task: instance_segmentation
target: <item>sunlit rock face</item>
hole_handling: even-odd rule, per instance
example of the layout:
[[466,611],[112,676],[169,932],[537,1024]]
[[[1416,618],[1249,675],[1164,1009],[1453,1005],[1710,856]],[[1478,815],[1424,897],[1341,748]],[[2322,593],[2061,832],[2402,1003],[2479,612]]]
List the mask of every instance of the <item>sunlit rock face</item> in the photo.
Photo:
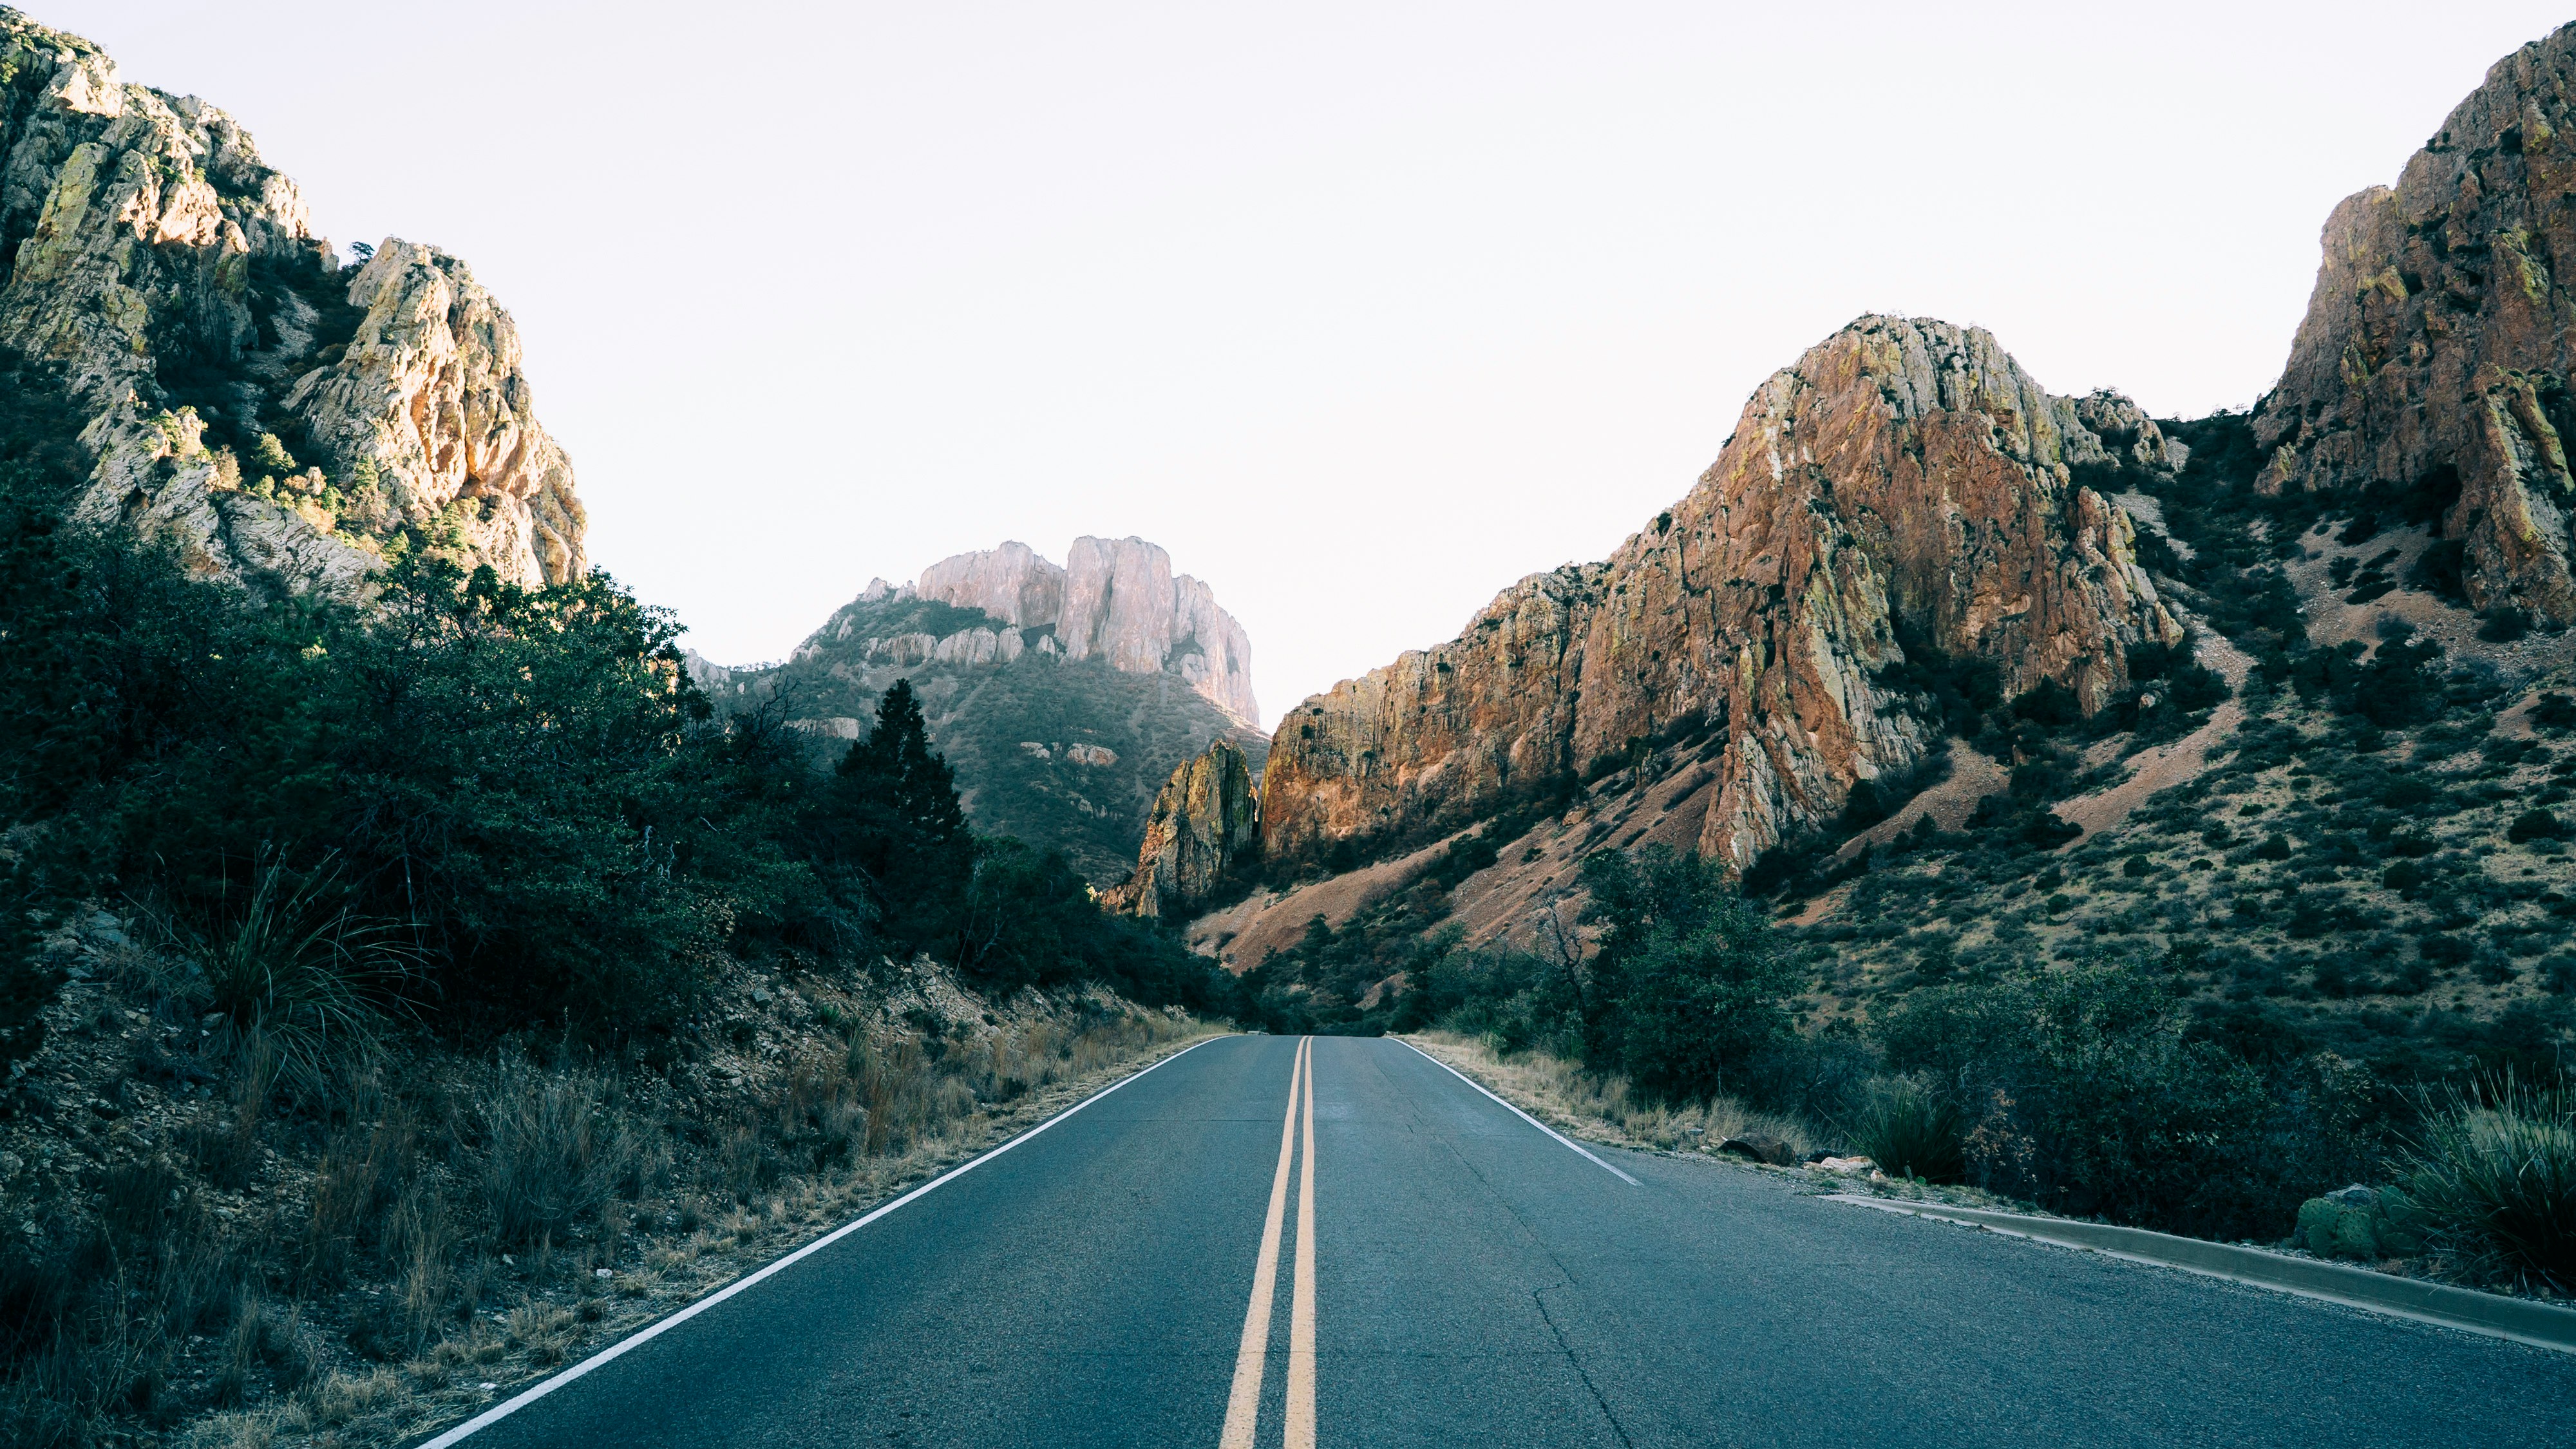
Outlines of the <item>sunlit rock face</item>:
[[1018,628],[1052,630],[1047,645],[1070,660],[1102,659],[1123,673],[1174,673],[1244,726],[1257,728],[1259,712],[1251,684],[1248,635],[1216,602],[1208,585],[1188,575],[1174,575],[1167,551],[1139,538],[1108,540],[1087,536],[1075,540],[1061,568],[1019,542],[953,557],[926,568],[915,586],[919,597],[977,610]]
[[2576,621],[2576,583],[2571,583],[2569,526],[2576,504],[2566,448],[2576,409],[2569,379],[2576,360],[2576,310],[2555,270],[2576,257],[2576,27],[2567,27],[2500,60],[2389,187],[2372,187],[2338,204],[2324,227],[2322,267],[2281,381],[2255,417],[2257,442],[2274,449],[2259,484],[2267,491],[2418,486],[2440,506],[2442,535],[2463,544],[2463,578],[2470,600],[2480,608],[2520,607],[2554,622]]
[[1699,848],[1739,867],[1791,829],[1837,814],[1854,785],[1916,764],[1938,732],[1918,701],[1877,682],[1903,656],[1899,630],[1945,653],[1993,662],[2009,692],[2054,680],[2092,709],[2125,684],[2130,644],[2179,642],[2182,631],[2133,557],[2133,523],[2120,508],[2073,478],[2084,465],[2169,466],[2156,426],[2118,396],[2051,397],[1984,332],[1926,320],[1864,317],[1835,334],[1757,390],[1717,460],[1687,496],[1602,562],[1533,575],[1506,590],[1457,637],[1301,702],[1278,723],[1263,780],[1260,831],[1274,863],[1315,857],[1342,839],[1415,838],[1469,821],[1644,741],[1707,740],[1719,781],[1696,833]]
[[313,230],[295,183],[268,167],[234,119],[204,102],[126,83],[97,47],[0,9],[0,348],[59,370],[92,417],[82,436],[97,464],[79,512],[171,534],[206,572],[271,571],[301,585],[347,585],[405,549],[439,551],[524,586],[569,580],[584,571],[583,518],[566,457],[535,420],[514,325],[457,259],[390,238],[363,265],[345,266]]
[[1202,755],[1178,767],[1157,795],[1146,828],[1135,872],[1127,881],[1101,894],[1103,908],[1140,916],[1184,918],[1238,873],[1259,863],[1259,843],[1256,782],[1252,764],[1244,751],[1228,740],[1218,738]]

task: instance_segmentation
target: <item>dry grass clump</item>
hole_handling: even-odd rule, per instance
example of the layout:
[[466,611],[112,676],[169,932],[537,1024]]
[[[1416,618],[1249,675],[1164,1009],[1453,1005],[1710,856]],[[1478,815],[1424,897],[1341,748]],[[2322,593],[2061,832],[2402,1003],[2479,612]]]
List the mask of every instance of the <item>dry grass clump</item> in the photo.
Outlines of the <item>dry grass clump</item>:
[[1576,1063],[1534,1050],[1503,1055],[1488,1040],[1434,1030],[1405,1038],[1552,1124],[1577,1135],[1618,1145],[1671,1151],[1713,1146],[1727,1138],[1761,1134],[1780,1138],[1802,1154],[1818,1145],[1807,1124],[1787,1116],[1756,1111],[1729,1097],[1691,1104],[1650,1100],[1621,1075],[1588,1071]]
[[578,1068],[549,1072],[513,1056],[501,1059],[488,1088],[472,1106],[472,1115],[484,1138],[480,1164],[481,1185],[499,1242],[520,1245],[564,1238],[577,1225],[595,1219],[628,1174],[637,1152],[627,1115],[616,1111],[608,1081],[596,1072]]

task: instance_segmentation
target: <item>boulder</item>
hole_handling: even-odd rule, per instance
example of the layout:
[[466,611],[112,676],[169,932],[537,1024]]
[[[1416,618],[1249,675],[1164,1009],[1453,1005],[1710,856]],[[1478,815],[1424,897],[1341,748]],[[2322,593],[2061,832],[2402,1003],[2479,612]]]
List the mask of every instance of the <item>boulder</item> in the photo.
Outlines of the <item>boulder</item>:
[[1836,1175],[1869,1176],[1878,1172],[1877,1164],[1867,1156],[1824,1156],[1813,1159],[1811,1164],[1816,1170]]
[[1748,1134],[1738,1137],[1730,1137],[1721,1142],[1716,1150],[1721,1153],[1743,1156],[1759,1162],[1777,1166],[1789,1166],[1795,1159],[1795,1154],[1790,1144],[1776,1137],[1764,1134]]

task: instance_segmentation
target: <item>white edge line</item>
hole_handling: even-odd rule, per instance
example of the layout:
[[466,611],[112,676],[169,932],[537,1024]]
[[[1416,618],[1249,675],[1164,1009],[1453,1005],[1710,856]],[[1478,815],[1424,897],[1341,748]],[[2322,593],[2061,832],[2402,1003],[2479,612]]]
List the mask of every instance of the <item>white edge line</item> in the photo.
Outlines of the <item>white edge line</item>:
[[1824,1199],[1974,1229],[2066,1250],[2070,1250],[2198,1275],[2272,1292],[2326,1302],[2370,1313],[2514,1342],[2560,1352],[2576,1351],[2566,1342],[2527,1335],[2489,1325],[2311,1288],[2113,1249],[2063,1241],[2039,1233],[1946,1215],[1929,1206],[1903,1205],[1842,1195],[1829,1195]]
[[[1641,1185],[1638,1179],[1601,1158],[1463,1073],[1409,1041],[1402,1041],[1406,1046],[1538,1129],[1561,1144],[1632,1186]],[[435,1449],[434,1445],[423,1449]]]
[[1026,1131],[882,1205],[851,1222],[659,1320],[586,1359],[424,1443],[417,1449],[445,1449],[578,1379],[682,1323],[748,1289],[946,1183],[1027,1142],[1103,1098],[1211,1042],[1224,1039],[1221,1035],[1197,1042],[1109,1086]]

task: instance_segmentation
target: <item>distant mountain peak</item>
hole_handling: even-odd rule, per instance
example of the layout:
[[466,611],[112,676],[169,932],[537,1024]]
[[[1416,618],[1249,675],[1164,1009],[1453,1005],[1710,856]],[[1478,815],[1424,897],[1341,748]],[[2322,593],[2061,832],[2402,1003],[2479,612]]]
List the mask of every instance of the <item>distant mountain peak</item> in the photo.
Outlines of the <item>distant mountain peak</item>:
[[[1195,691],[1247,728],[1259,728],[1259,710],[1250,679],[1250,640],[1241,625],[1217,605],[1209,585],[1186,574],[1175,575],[1167,551],[1138,537],[1110,540],[1085,535],[1074,540],[1061,567],[1018,540],[945,559],[924,570],[918,582],[894,592],[981,611],[995,622],[1017,629],[1054,629],[1054,648],[1072,661],[1098,657],[1122,673],[1178,673]],[[864,602],[888,596],[880,578],[860,598]]]

